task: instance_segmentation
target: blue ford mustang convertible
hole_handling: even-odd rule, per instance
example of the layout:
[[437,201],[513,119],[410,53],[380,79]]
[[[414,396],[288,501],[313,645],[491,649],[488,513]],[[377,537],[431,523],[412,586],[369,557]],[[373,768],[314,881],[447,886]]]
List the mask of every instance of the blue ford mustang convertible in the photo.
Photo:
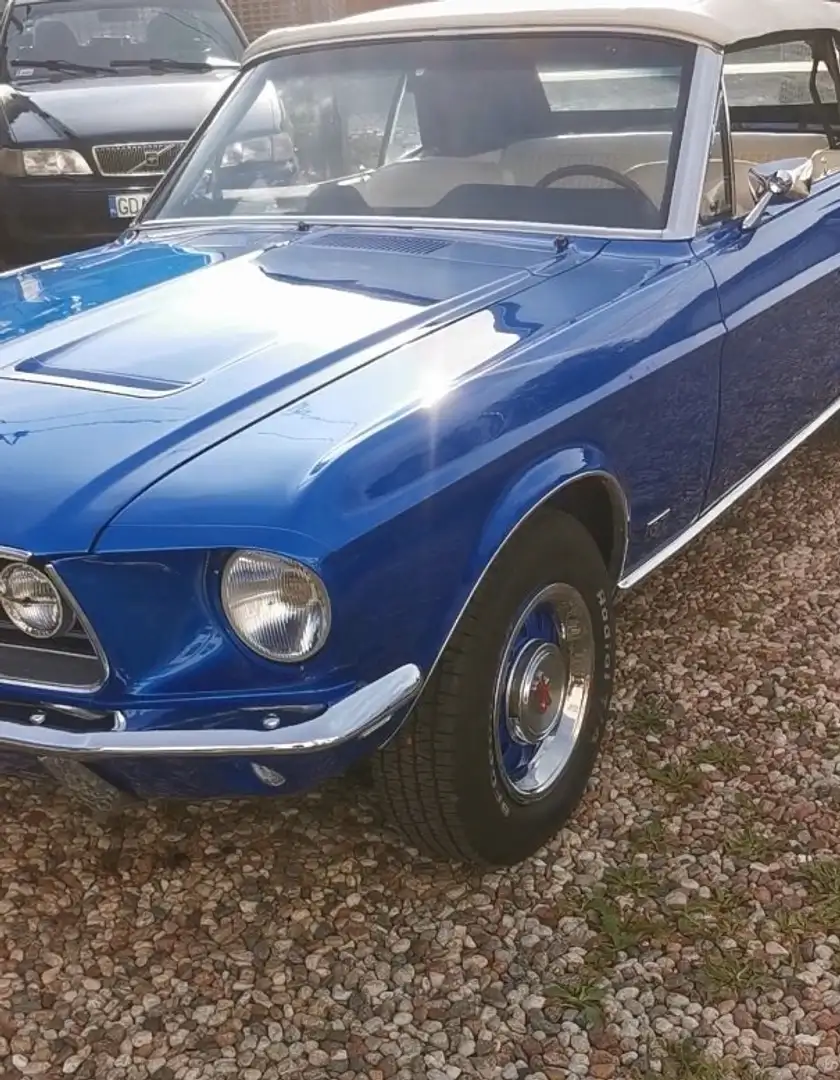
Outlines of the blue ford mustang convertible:
[[367,761],[389,816],[416,847],[485,866],[517,863],[553,836],[576,807],[596,763],[615,674],[614,599],[683,547],[837,410],[840,399],[840,6],[830,0],[637,0],[442,1],[266,34],[249,48],[242,70],[128,231],[108,246],[0,275],[0,750],[9,761],[37,763],[98,807],[138,798],[288,795]]

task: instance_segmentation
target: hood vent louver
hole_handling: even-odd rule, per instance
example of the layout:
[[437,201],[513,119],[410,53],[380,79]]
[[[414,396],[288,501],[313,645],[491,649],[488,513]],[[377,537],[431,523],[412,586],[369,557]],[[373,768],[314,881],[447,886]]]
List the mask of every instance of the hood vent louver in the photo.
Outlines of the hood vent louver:
[[428,255],[451,245],[451,241],[430,237],[411,235],[397,235],[342,233],[328,232],[314,235],[302,242],[307,247],[316,247],[364,251],[390,252],[395,254],[416,255]]

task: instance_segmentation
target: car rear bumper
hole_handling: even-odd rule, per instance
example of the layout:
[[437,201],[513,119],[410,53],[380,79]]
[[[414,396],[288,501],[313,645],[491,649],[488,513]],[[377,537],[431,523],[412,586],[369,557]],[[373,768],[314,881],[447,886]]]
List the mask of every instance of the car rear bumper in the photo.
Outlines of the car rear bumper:
[[121,234],[130,224],[130,219],[110,217],[109,196],[123,193],[148,194],[153,190],[154,182],[137,183],[128,178],[55,178],[32,179],[5,178],[0,185],[0,258],[5,255],[3,247],[9,248],[9,258],[18,261],[36,261],[59,256],[109,242]]

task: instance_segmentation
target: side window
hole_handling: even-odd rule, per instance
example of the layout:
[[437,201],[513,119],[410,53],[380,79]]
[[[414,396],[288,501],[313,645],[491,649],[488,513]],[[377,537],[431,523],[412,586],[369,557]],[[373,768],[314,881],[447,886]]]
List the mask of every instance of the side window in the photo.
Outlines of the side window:
[[729,154],[725,152],[725,142],[728,130],[725,95],[721,93],[719,97],[718,113],[713,133],[707,165],[700,211],[700,224],[706,226],[733,216],[735,210],[733,186],[731,180],[731,164],[729,160]]

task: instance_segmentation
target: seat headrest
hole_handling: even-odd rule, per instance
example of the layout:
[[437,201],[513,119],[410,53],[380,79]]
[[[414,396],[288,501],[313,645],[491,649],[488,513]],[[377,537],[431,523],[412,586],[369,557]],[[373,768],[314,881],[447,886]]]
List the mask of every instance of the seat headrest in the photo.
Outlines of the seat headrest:
[[443,156],[472,156],[504,148],[511,143],[542,133],[550,116],[550,108],[537,72],[531,68],[493,70],[459,69],[448,66],[444,69],[426,69],[414,76],[412,85],[421,140],[426,152]]
[[78,41],[66,23],[57,19],[47,19],[36,22],[33,45],[40,59],[66,59],[69,53],[71,57],[78,49]]

